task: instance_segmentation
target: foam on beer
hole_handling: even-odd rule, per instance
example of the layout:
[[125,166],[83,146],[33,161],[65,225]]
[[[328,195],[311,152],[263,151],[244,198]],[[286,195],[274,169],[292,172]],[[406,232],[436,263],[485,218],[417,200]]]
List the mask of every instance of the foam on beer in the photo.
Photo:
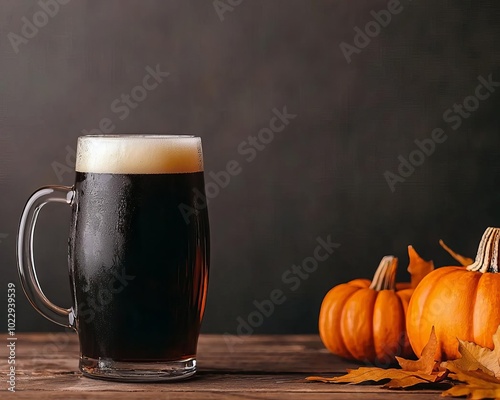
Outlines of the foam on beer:
[[80,172],[126,174],[150,174],[185,173],[203,171],[203,163],[201,141],[200,137],[182,136],[127,135],[110,135],[108,136],[83,136],[78,139],[76,162],[76,171]]

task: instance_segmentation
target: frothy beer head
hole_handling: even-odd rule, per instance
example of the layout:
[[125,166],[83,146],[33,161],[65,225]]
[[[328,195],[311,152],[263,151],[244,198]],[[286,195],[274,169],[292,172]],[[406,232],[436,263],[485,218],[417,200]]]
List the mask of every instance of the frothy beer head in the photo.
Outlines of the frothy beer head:
[[186,136],[148,135],[109,135],[107,136],[83,136],[78,138],[76,162],[76,171],[91,173],[134,174],[150,174],[189,173],[203,171],[203,162],[201,142],[200,137]]

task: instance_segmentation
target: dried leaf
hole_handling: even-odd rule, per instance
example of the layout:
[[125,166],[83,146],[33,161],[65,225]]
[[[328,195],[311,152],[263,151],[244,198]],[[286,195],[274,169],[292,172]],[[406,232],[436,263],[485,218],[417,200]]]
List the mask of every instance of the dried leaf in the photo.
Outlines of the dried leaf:
[[361,367],[357,369],[348,369],[348,374],[338,377],[327,378],[323,377],[307,377],[306,380],[311,381],[319,381],[329,383],[340,383],[357,384],[370,381],[377,382],[395,379],[402,380],[410,376],[418,379],[418,382],[411,384],[413,385],[418,383],[433,382],[437,381],[437,375],[434,375],[417,372],[410,372],[392,368],[390,369],[384,369],[376,367]]
[[[445,367],[449,367],[450,364],[454,364],[458,368],[465,372],[470,371],[482,370],[484,372],[490,375],[494,376],[494,372],[487,368],[483,363],[489,364],[492,362],[498,364],[498,360],[494,355],[494,353],[490,350],[477,345],[471,342],[466,342],[459,340],[459,351],[462,357],[456,360],[445,363]],[[483,361],[479,361],[480,358]]]
[[450,377],[455,380],[466,383],[464,384],[456,385],[441,394],[442,396],[455,397],[459,397],[466,396],[470,399],[500,398],[500,380],[493,377],[480,370],[476,371],[463,371],[450,362],[449,368],[451,372]]
[[441,396],[446,397],[466,397],[469,399],[477,400],[480,399],[496,399],[500,398],[500,385],[492,387],[477,386],[467,385],[456,385],[441,394]]
[[429,339],[422,352],[420,359],[416,360],[409,360],[396,356],[397,361],[404,371],[415,371],[422,372],[426,374],[431,374],[438,371],[440,362],[436,356],[438,351],[438,343],[434,327],[432,327],[431,333]]
[[424,348],[420,359],[415,361],[398,358],[398,362],[403,369],[389,369],[362,367],[355,370],[348,370],[348,374],[343,376],[330,378],[320,377],[307,377],[307,381],[318,381],[330,383],[342,383],[355,384],[367,382],[386,382],[384,387],[390,389],[402,389],[424,384],[420,388],[427,387],[431,384],[441,382],[448,377],[455,381],[462,382],[443,392],[441,396],[450,397],[465,397],[472,399],[500,398],[500,325],[493,337],[494,349],[485,348],[473,343],[459,340],[459,350],[462,356],[460,359],[443,363],[446,369],[440,368],[439,362],[436,358],[438,348],[437,339],[433,328],[428,342]]
[[382,387],[389,389],[401,389],[411,387],[419,384],[426,383],[431,383],[420,378],[416,376],[410,375],[409,375],[399,379],[392,379]]
[[468,342],[459,340],[459,351],[462,357],[456,360],[448,361],[445,365],[449,370],[451,365],[465,372],[480,370],[499,379],[500,377],[500,325],[495,334],[493,335],[494,349],[492,350],[488,348],[480,346],[472,342]]
[[428,342],[422,352],[422,356],[418,361],[404,359],[399,357],[397,359],[402,369],[385,369],[373,367],[361,367],[355,370],[351,369],[346,375],[331,378],[311,376],[305,379],[309,381],[317,381],[329,383],[341,383],[356,384],[366,382],[375,382],[388,381],[384,387],[392,389],[397,389],[410,387],[422,383],[434,383],[442,381],[446,378],[448,371],[445,369],[439,369],[439,361],[435,358],[438,348],[438,342],[433,328]]
[[425,276],[429,273],[434,270],[434,266],[433,261],[427,261],[421,258],[415,250],[410,244],[408,247],[409,261],[409,265],[407,269],[411,276],[411,287],[415,288]]
[[467,266],[472,264],[475,261],[473,259],[463,256],[455,252],[445,244],[443,240],[439,239],[439,243],[444,250],[445,250],[456,260],[463,266]]
[[431,375],[436,377],[434,382],[424,381],[420,377],[413,375],[408,375],[401,379],[393,379],[383,386],[384,387],[390,389],[398,389],[407,388],[418,384],[425,383],[430,384],[434,383],[438,383],[444,380],[448,375],[448,370],[444,370],[436,374]]

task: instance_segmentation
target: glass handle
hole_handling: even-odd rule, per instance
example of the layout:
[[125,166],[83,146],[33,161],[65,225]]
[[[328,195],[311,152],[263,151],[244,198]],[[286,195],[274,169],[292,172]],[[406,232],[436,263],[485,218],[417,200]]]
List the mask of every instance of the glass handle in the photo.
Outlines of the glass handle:
[[33,246],[35,226],[39,212],[44,205],[51,202],[64,203],[71,205],[74,197],[74,192],[72,187],[62,186],[47,186],[39,189],[30,197],[24,209],[20,222],[17,240],[17,254],[18,270],[22,286],[25,293],[32,306],[47,319],[59,325],[70,328],[74,328],[72,315],[73,317],[72,309],[61,308],[50,302],[41,289],[37,276],[34,263]]

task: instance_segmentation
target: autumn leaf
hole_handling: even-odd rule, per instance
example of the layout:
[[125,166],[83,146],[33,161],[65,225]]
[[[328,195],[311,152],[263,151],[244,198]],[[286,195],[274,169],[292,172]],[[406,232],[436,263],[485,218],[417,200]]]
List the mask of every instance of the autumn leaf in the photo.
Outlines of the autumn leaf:
[[419,372],[410,372],[399,369],[392,368],[390,369],[386,369],[375,367],[361,367],[357,369],[348,369],[348,374],[338,377],[329,378],[312,376],[305,379],[309,381],[318,381],[328,383],[338,383],[357,384],[371,381],[376,382],[380,382],[386,380],[397,380],[402,381],[409,377],[413,378],[412,382],[410,386],[420,383],[432,382],[436,382],[437,375],[426,374]]
[[456,360],[445,363],[446,367],[453,363],[457,367],[463,371],[472,371],[481,370],[486,373],[490,375],[494,376],[494,373],[481,362],[478,360],[480,359],[487,362],[489,364],[490,361],[498,363],[496,357],[492,360],[488,360],[489,356],[494,354],[490,350],[489,355],[486,349],[471,342],[466,342],[459,340],[459,351],[462,357]]
[[424,348],[420,359],[415,361],[396,357],[402,369],[389,369],[365,367],[348,370],[348,374],[338,377],[307,377],[307,381],[317,381],[331,383],[340,383],[355,384],[371,382],[380,383],[386,382],[384,387],[390,389],[402,389],[421,384],[434,384],[449,378],[459,383],[440,394],[445,397],[466,397],[470,399],[477,399],[500,398],[500,326],[492,337],[494,345],[493,350],[470,342],[459,340],[459,349],[461,358],[440,364],[436,356],[438,348],[438,342],[433,327],[428,342]]
[[438,343],[434,327],[432,327],[431,333],[428,342],[423,349],[420,359],[416,360],[409,360],[396,356],[396,359],[403,370],[411,372],[422,372],[426,374],[432,374],[432,372],[439,372],[440,360],[436,356],[438,349]]
[[453,366],[465,372],[480,370],[490,375],[500,378],[500,325],[493,336],[494,350],[480,346],[472,342],[468,342],[459,340],[459,351],[462,357],[456,360],[446,362],[444,366],[449,369]]
[[403,389],[411,387],[420,384],[429,384],[434,383],[427,380],[423,380],[419,377],[412,375],[408,375],[400,379],[392,379],[382,387],[389,389]]
[[463,256],[455,252],[445,244],[443,240],[439,239],[439,243],[444,250],[445,250],[456,260],[463,266],[467,266],[472,264],[475,261],[473,259]]
[[493,377],[480,370],[476,371],[463,371],[452,363],[447,366],[451,373],[450,377],[455,380],[466,383],[462,384],[456,385],[442,393],[442,396],[447,397],[458,397],[467,396],[468,399],[477,399],[500,398],[500,380]]
[[440,361],[435,358],[438,347],[437,339],[433,328],[428,342],[422,352],[421,358],[417,361],[396,357],[402,369],[385,369],[374,367],[361,367],[357,369],[348,370],[347,374],[343,376],[330,378],[313,376],[305,379],[309,381],[317,381],[329,383],[340,383],[355,384],[372,381],[377,382],[388,380],[384,387],[392,389],[397,389],[410,387],[422,383],[434,383],[442,381],[447,377],[448,370],[439,368]]
[[411,276],[411,287],[415,288],[425,276],[429,273],[434,270],[434,265],[433,261],[427,261],[421,258],[413,247],[414,246],[408,245],[409,265],[407,269]]

